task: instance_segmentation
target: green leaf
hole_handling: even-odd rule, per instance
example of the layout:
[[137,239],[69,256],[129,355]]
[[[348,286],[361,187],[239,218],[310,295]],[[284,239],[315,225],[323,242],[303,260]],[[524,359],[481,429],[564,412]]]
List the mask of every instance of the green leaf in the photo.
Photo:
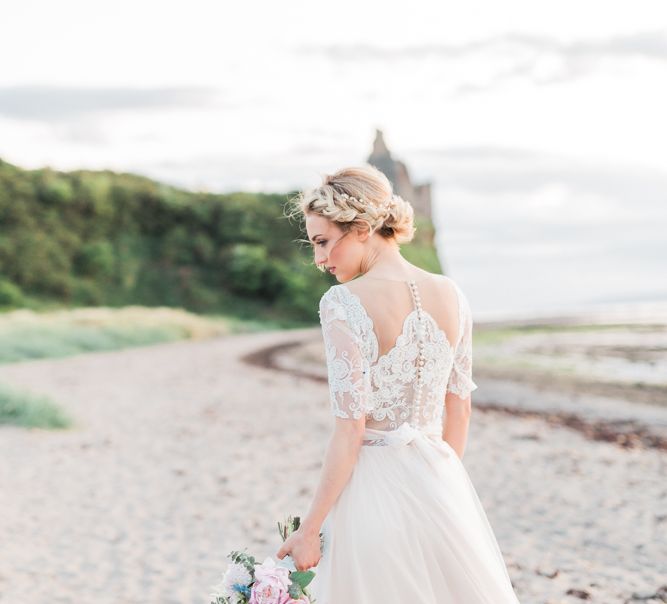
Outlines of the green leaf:
[[290,579],[295,582],[299,584],[301,588],[304,588],[311,582],[315,575],[313,571],[309,570],[307,571],[294,571],[290,573]]
[[300,599],[303,594],[303,590],[299,584],[295,582],[290,584],[288,589],[288,593],[291,598],[295,600]]

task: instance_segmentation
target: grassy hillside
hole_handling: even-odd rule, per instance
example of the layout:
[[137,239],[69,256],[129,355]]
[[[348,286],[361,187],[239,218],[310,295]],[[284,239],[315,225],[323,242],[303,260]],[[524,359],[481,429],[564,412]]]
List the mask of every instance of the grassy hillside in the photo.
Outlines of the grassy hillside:
[[[57,172],[51,169],[23,170],[0,159],[0,308],[23,308],[41,309],[65,306],[119,306],[132,305],[181,307],[193,311],[298,324],[316,321],[318,298],[336,279],[313,268],[311,248],[296,241],[305,236],[296,223],[284,218],[284,206],[296,191],[279,194],[244,193],[214,194],[183,190],[132,174],[98,171]],[[433,245],[433,227],[429,220],[418,219],[416,241],[402,247],[405,257],[428,270],[441,271]]]

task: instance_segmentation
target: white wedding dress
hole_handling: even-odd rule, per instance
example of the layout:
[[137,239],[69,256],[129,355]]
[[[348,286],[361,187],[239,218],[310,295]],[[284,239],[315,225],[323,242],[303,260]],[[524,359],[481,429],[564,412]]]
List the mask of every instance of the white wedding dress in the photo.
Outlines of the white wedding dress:
[[499,546],[469,476],[456,452],[442,439],[446,391],[465,398],[477,387],[472,380],[472,321],[469,303],[456,283],[449,277],[429,274],[415,281],[400,281],[363,277],[364,286],[354,282],[334,285],[321,297],[319,314],[325,343],[332,414],[342,419],[365,422],[364,442],[352,475],[321,526],[325,545],[309,589],[318,604],[518,604]]

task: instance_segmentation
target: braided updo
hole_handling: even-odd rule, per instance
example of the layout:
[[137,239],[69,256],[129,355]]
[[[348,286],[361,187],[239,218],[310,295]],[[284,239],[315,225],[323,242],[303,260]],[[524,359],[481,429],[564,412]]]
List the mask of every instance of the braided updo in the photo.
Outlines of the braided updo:
[[291,200],[293,209],[289,216],[296,214],[305,216],[311,214],[320,215],[336,223],[341,230],[348,231],[353,228],[361,229],[368,227],[370,236],[375,232],[386,238],[395,238],[397,243],[406,243],[412,240],[416,229],[414,225],[414,211],[412,205],[401,197],[393,193],[392,184],[383,172],[369,164],[358,167],[344,168],[330,175],[325,175],[320,186],[303,191]]

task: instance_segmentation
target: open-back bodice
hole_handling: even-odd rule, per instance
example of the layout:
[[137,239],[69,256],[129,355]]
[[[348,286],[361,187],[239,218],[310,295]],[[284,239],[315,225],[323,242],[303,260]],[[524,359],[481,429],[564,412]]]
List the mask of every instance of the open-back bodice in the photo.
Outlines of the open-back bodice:
[[358,419],[364,414],[367,427],[380,430],[394,430],[406,421],[427,431],[440,431],[442,427],[445,395],[449,390],[464,399],[477,387],[472,380],[472,319],[467,299],[453,279],[440,275],[430,275],[424,278],[402,281],[364,277],[347,284],[333,285],[320,299],[320,316],[325,344],[330,390],[331,408],[334,415],[346,419]]

